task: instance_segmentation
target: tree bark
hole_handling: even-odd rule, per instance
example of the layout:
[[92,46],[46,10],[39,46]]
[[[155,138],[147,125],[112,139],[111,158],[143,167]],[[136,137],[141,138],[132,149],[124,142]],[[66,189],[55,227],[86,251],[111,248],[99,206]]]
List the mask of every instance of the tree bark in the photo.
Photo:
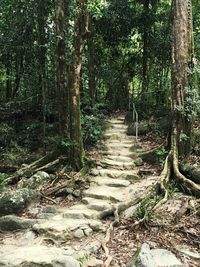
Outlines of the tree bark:
[[190,114],[185,113],[185,107],[187,94],[187,90],[190,89],[188,68],[190,67],[191,57],[192,57],[191,50],[191,22],[189,22],[188,1],[182,0],[174,0],[173,5],[173,36],[172,59],[172,131],[177,133],[176,134],[179,156],[187,157],[190,153],[191,143],[190,141],[191,137],[192,120]]
[[148,20],[149,12],[149,8],[150,0],[144,0],[143,7],[144,18],[143,19],[143,49],[142,68],[142,96],[143,100],[148,98],[145,93],[146,93],[148,89],[148,54],[149,30]]
[[68,87],[65,56],[66,56],[65,50],[66,48],[65,42],[66,34],[66,21],[67,5],[65,0],[55,0],[55,21],[57,40],[57,48],[56,52],[57,56],[56,64],[57,92],[57,103],[59,118],[59,131],[61,135],[65,137],[69,137],[69,91]]
[[38,54],[39,60],[39,70],[40,68],[39,79],[40,94],[42,97],[42,106],[43,126],[43,134],[45,138],[46,132],[46,125],[45,127],[46,121],[46,102],[47,86],[46,67],[46,36],[45,29],[46,21],[45,23],[46,17],[46,12],[45,1],[39,1],[38,4],[38,19],[37,17],[38,23],[38,34],[39,52],[39,56]]
[[81,68],[82,58],[84,39],[86,35],[87,29],[87,11],[86,7],[87,1],[85,0],[76,0],[77,8],[77,18],[75,22],[74,46],[74,59],[71,78],[70,85],[70,120],[71,124],[70,125],[70,133],[71,139],[73,143],[71,147],[70,160],[71,158],[71,164],[76,170],[80,170],[83,164],[83,145],[81,125],[80,99],[80,80]]
[[95,68],[95,59],[94,44],[93,35],[92,22],[90,16],[88,19],[88,31],[89,29],[87,36],[88,55],[88,66],[89,84],[89,92],[92,104],[92,106],[95,102],[96,96],[96,85]]

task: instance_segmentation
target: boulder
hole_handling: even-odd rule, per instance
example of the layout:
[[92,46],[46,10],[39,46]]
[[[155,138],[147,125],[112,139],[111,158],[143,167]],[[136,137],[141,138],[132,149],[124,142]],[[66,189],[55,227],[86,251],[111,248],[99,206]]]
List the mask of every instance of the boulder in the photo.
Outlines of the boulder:
[[173,253],[168,250],[164,249],[153,249],[151,250],[149,245],[145,243],[144,243],[141,248],[137,251],[131,260],[127,265],[127,267],[175,267],[184,267],[184,266],[176,257]]
[[[142,123],[139,123],[138,128],[138,134],[142,136],[143,135],[145,135],[150,131],[148,123],[144,122],[140,122]],[[127,132],[128,135],[136,135],[136,130],[135,123],[130,123],[132,124],[129,124]]]
[[0,217],[0,230],[3,231],[14,231],[18,230],[31,228],[37,221],[36,220],[26,219],[19,217],[18,217],[14,215],[8,215],[6,216]]
[[34,191],[27,188],[21,188],[23,189],[14,190],[16,191],[9,189],[3,190],[0,195],[0,216],[2,216],[12,214],[19,214],[33,202],[35,202],[39,200],[39,196],[37,192]]
[[9,246],[4,246],[0,251],[0,266],[2,267],[6,266],[13,267],[80,267],[80,265],[78,261],[71,256],[68,256],[66,251],[62,249],[54,247],[50,247],[38,245],[30,246],[23,247],[22,245],[21,247],[15,246],[11,246],[7,245]]
[[50,179],[50,177],[48,173],[42,171],[38,171],[37,173],[32,176],[27,180],[24,182],[23,187],[25,187],[33,190],[36,189],[45,183]]

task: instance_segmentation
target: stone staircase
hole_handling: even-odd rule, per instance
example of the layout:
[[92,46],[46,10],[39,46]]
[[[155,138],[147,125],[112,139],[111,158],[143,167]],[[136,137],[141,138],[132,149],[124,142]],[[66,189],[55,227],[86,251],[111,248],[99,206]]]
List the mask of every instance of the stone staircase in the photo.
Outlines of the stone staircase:
[[[91,253],[84,244],[88,239],[91,244],[93,241],[93,235],[99,233],[100,237],[105,231],[106,227],[106,223],[101,220],[102,213],[118,205],[123,202],[133,199],[136,194],[140,194],[155,182],[156,176],[141,179],[138,175],[139,167],[136,166],[135,161],[137,158],[137,151],[135,148],[136,139],[126,135],[127,126],[123,123],[124,117],[111,118],[108,122],[109,126],[105,133],[105,142],[106,150],[102,152],[104,158],[97,163],[97,167],[91,170],[90,178],[91,182],[90,188],[83,192],[83,197],[81,202],[69,208],[63,207],[58,207],[38,215],[37,222],[33,224],[32,228],[18,233],[18,238],[13,233],[5,237],[0,247],[0,267],[3,266],[17,267],[21,266],[32,267],[36,266],[49,267],[78,267],[83,258],[87,259]],[[26,246],[26,235],[29,234],[28,242]],[[50,240],[52,244],[46,244],[45,240]]]

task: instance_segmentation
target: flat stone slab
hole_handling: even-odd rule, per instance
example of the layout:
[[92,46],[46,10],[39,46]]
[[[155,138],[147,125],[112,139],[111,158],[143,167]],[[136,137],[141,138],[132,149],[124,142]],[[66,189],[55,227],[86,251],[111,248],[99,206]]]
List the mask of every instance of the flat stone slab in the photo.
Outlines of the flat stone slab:
[[131,157],[127,156],[117,155],[110,154],[112,155],[109,155],[105,156],[105,159],[114,160],[112,161],[124,162],[122,163],[126,162],[124,163],[128,162],[129,163],[133,161]]
[[103,228],[102,222],[98,220],[88,219],[74,219],[64,218],[63,215],[58,215],[49,220],[45,220],[33,226],[33,230],[34,230],[40,234],[44,234],[44,236],[56,239],[65,241],[69,240],[73,238],[73,233],[77,231],[75,230],[82,229],[91,229],[94,231],[101,231]]
[[106,159],[105,159],[101,161],[101,165],[102,164],[106,166],[122,170],[126,170],[124,169],[128,170],[133,169],[131,168],[135,167],[135,164],[131,159],[130,162],[123,162],[114,160]]
[[25,246],[20,247],[14,246],[3,246],[0,250],[0,266],[3,267],[18,267],[22,266],[27,267],[45,266],[52,267],[80,267],[80,263],[75,259],[72,257],[68,255],[67,250],[55,247],[44,246],[38,245],[34,245],[36,246]]
[[130,185],[130,182],[128,180],[122,179],[115,179],[107,177],[98,176],[94,177],[90,180],[96,184],[100,185],[104,185],[114,187],[126,187]]
[[110,200],[114,202],[121,202],[125,200],[126,198],[125,193],[122,188],[117,188],[101,185],[103,186],[98,186],[98,185],[96,186],[92,186],[87,190],[83,192],[83,196],[85,197],[89,197],[106,200]]
[[79,205],[75,205],[70,208],[63,209],[61,210],[64,218],[81,219],[87,218],[88,219],[97,219],[99,214],[100,213],[95,210],[88,209],[86,205],[80,204]]
[[103,211],[108,209],[111,208],[112,204],[109,200],[103,200],[92,198],[88,198],[86,197],[82,199],[82,202],[87,205],[87,208],[90,209],[96,210],[99,211]]
[[91,174],[95,176],[102,176],[106,177],[105,176],[113,178],[123,178],[121,179],[125,178],[126,179],[128,177],[132,176],[136,177],[136,175],[139,179],[139,176],[137,174],[137,170],[122,170],[124,171],[116,169],[109,168],[107,169],[99,169],[101,170],[93,169],[91,172]]

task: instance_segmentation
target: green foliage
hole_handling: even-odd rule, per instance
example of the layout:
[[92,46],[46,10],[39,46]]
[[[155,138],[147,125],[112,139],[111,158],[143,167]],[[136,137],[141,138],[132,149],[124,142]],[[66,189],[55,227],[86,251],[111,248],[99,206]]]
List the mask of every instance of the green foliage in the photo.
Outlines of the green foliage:
[[83,141],[86,146],[91,145],[93,145],[97,143],[97,141],[101,139],[103,135],[104,121],[104,117],[103,113],[105,112],[105,105],[97,103],[95,106],[88,109],[88,107],[82,112],[84,112],[81,117],[83,134]]
[[153,205],[152,207],[152,205],[156,202],[155,201],[152,197],[147,196],[149,197],[145,197],[139,205],[139,206],[133,215],[133,217],[134,217],[139,220],[139,219],[143,219],[145,216],[145,223],[147,223],[151,220],[155,218],[155,216],[152,210]]
[[160,148],[156,150],[156,154],[158,158],[158,163],[161,164],[159,165],[163,167],[165,161],[168,151],[166,151],[166,150],[163,146],[161,147]]
[[3,146],[6,147],[10,146],[12,140],[15,134],[15,131],[13,127],[6,123],[1,123],[0,126],[0,146],[3,147]]
[[2,183],[8,176],[8,175],[4,173],[0,173],[0,184],[2,184]]

